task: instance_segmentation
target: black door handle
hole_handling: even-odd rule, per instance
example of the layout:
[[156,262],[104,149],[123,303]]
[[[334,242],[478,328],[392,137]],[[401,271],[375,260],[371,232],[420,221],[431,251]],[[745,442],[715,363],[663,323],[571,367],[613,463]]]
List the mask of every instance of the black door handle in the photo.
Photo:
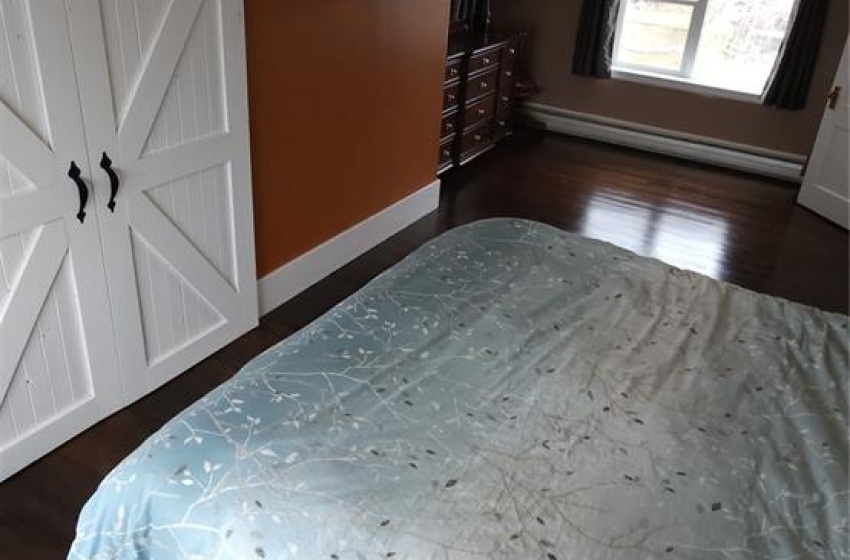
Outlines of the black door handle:
[[115,204],[115,200],[120,183],[119,178],[111,166],[112,162],[104,151],[99,165],[107,174],[110,181],[110,198],[107,205],[110,211],[114,212]]
[[71,161],[70,167],[67,175],[73,180],[77,187],[79,196],[79,210],[76,216],[80,223],[83,223],[86,215],[85,208],[88,198],[88,189],[85,183],[81,178],[81,171],[74,161]]

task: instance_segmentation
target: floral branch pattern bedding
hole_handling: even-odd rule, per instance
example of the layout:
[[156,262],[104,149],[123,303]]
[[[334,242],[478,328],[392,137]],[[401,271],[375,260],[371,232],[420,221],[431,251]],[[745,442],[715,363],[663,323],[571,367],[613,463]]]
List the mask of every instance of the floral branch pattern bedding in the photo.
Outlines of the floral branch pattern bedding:
[[730,559],[847,559],[848,554],[848,318],[732,286],[538,223],[511,219],[481,221],[450,231],[421,248],[297,334],[261,354],[227,382],[174,418],[126,459],[103,482],[81,513],[71,559],[353,559],[462,559],[629,560],[649,558]]

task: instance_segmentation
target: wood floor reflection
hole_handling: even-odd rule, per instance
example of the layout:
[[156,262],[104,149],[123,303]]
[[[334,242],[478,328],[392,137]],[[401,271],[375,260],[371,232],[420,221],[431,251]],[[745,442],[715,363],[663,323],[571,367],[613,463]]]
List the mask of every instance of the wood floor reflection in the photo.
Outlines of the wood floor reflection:
[[637,252],[755,290],[846,313],[848,301],[848,234],[795,204],[795,185],[554,135],[519,137],[444,178],[441,209],[414,224],[262,319],[260,326],[145,398],[104,421],[0,485],[0,559],[63,559],[71,542],[78,511],[104,475],[167,420],[236,372],[246,361],[309,322],[427,240],[451,227],[485,217],[512,216],[533,219],[614,243]]
[[848,233],[795,203],[797,185],[629,150],[553,135],[521,140],[486,155],[485,160],[445,178],[444,224],[457,224],[488,216],[517,216],[535,219],[590,237],[606,240],[641,254],[752,289],[845,314],[848,308]]

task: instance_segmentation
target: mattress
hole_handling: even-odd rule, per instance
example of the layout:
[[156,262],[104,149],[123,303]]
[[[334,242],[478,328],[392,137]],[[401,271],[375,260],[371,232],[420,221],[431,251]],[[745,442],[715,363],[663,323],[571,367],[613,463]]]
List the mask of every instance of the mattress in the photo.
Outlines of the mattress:
[[478,222],[447,232],[418,250],[295,335],[257,356],[232,378],[171,420],[110,473],[81,512],[71,559],[261,559],[265,558],[634,560],[647,558],[772,559],[848,558],[848,318],[726,284],[529,220],[498,219]]

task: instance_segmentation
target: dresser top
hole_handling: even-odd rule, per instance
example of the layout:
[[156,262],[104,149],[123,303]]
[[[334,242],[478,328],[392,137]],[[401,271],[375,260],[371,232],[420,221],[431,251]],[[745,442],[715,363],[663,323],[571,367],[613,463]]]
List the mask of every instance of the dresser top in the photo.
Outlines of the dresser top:
[[497,48],[501,46],[510,39],[510,37],[500,36],[492,36],[487,38],[475,37],[467,32],[450,33],[448,42],[447,55],[449,59],[462,56],[467,53],[476,53],[485,51],[492,48]]

